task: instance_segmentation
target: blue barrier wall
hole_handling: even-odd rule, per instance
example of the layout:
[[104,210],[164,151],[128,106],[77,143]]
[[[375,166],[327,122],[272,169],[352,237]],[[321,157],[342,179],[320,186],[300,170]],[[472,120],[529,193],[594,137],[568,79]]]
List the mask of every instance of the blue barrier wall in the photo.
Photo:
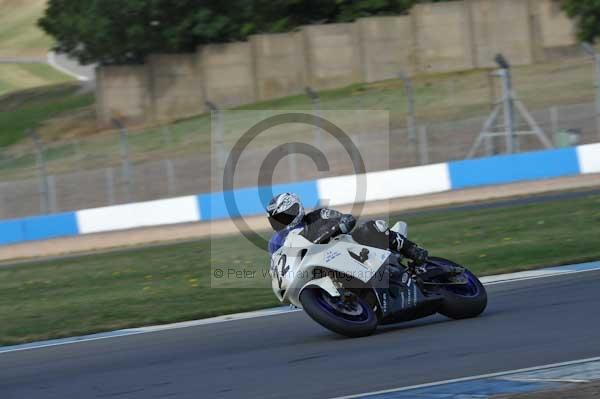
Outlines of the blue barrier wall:
[[25,238],[22,221],[20,220],[6,220],[0,222],[0,245],[10,244],[25,241]]
[[[210,220],[260,214],[265,213],[265,208],[268,202],[275,194],[283,192],[294,192],[299,196],[308,209],[319,205],[319,199],[316,181],[308,181],[295,183],[274,185],[273,187],[257,187],[240,189],[224,193],[218,193],[202,194],[198,196],[199,207],[202,220]],[[229,210],[227,204],[229,204]]]
[[36,216],[15,220],[9,220],[0,222],[0,244],[8,244],[26,241],[40,240],[45,239],[68,236],[79,235],[75,211],[57,214],[40,216]]
[[[558,177],[586,173],[600,173],[600,144],[563,149],[542,151],[462,161],[456,161],[441,165],[434,173],[424,179],[420,167],[411,168],[401,171],[409,174],[403,178],[411,178],[426,187],[429,179],[450,180],[451,189],[455,189]],[[133,222],[127,224],[127,228],[153,225],[151,221],[161,224],[187,222],[197,220],[210,220],[264,214],[264,208],[273,195],[282,192],[294,192],[298,194],[307,208],[319,207],[319,186],[324,184],[331,192],[332,186],[336,190],[354,189],[343,185],[331,186],[326,183],[332,179],[275,185],[271,187],[257,187],[240,189],[225,193],[208,193],[189,198],[192,204],[186,202],[184,197],[179,198],[186,206],[173,199],[135,204],[127,204],[108,207],[106,211],[115,215],[129,216]],[[0,245],[12,244],[21,242],[82,234],[79,223],[84,231],[108,231],[93,229],[103,221],[96,209],[42,216],[36,216],[15,220],[0,221]],[[390,176],[396,176],[399,170],[389,171]],[[97,220],[88,216],[86,220],[85,214],[94,214]],[[374,187],[378,190],[386,190],[386,187]],[[376,172],[377,176],[387,172]],[[150,218],[144,217],[151,211]],[[422,168],[431,168],[431,164]],[[329,196],[324,192],[323,197]],[[382,182],[376,179],[371,181]]]
[[487,158],[448,162],[449,171],[452,189],[458,189],[486,185],[508,183],[520,181],[535,180],[580,174],[579,164],[575,148],[562,149],[498,156]]

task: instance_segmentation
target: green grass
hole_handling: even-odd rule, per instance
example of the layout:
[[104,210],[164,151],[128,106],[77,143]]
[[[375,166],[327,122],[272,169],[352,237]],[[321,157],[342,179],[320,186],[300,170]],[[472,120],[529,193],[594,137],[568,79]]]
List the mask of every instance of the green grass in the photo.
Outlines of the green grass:
[[53,40],[40,29],[37,25],[37,21],[43,14],[48,0],[0,0],[0,57],[7,56],[44,57],[53,44]]
[[[83,334],[133,326],[181,321],[273,306],[277,304],[270,290],[270,282],[259,277],[267,271],[267,255],[238,236],[230,237],[157,247],[75,257],[64,260],[45,261],[0,268],[0,344],[13,344],[29,341]],[[600,259],[600,195],[580,199],[494,209],[463,211],[449,211],[408,218],[410,237],[428,248],[432,254],[449,258],[466,265],[480,275]],[[214,281],[211,289],[211,271],[218,267],[235,270],[260,270],[256,279],[226,278]],[[236,285],[249,288],[230,288]]]
[[[22,140],[17,147],[9,146],[2,151],[6,160],[0,169],[2,180],[29,178],[34,177],[33,155],[23,153],[23,129],[41,124],[40,132],[47,142],[52,141],[53,154],[47,165],[49,173],[58,174],[78,169],[95,169],[119,164],[118,135],[116,131],[97,133],[91,95],[79,101],[72,98],[62,102],[58,99],[49,99],[43,109],[58,108],[57,112],[40,113],[41,109],[31,110],[27,102],[23,102],[24,116],[18,108],[0,115],[4,127],[0,127],[0,146]],[[413,80],[416,97],[417,118],[419,123],[434,123],[484,115],[489,112],[490,102],[489,70],[473,70],[464,72],[416,76]],[[550,106],[590,102],[594,100],[593,65],[589,59],[577,58],[545,64],[515,67],[513,72],[515,84],[520,98],[532,109]],[[209,153],[210,144],[210,115],[204,114],[171,123],[166,128],[171,132],[172,142],[165,144],[164,127],[130,128],[129,145],[132,162],[144,162],[167,158],[191,157]],[[322,109],[327,110],[389,110],[393,127],[404,127],[407,115],[407,101],[400,79],[364,84],[357,84],[334,90],[320,92]],[[237,107],[236,110],[244,111],[309,109],[313,106],[304,94]],[[230,114],[226,115],[225,142],[229,146],[253,123],[240,121]],[[308,127],[285,127],[273,130],[275,137],[282,140],[313,131]],[[352,122],[353,128],[370,131],[373,121],[348,113],[345,122]],[[565,124],[569,116],[562,112],[561,123]],[[501,93],[496,80],[496,94]],[[441,130],[430,135],[446,133]],[[1,98],[0,109],[5,109]],[[61,102],[56,108],[53,101]]]
[[73,81],[72,78],[56,70],[47,64],[37,63],[30,63],[8,64],[0,63],[0,96],[17,91],[36,87],[63,83]]
[[30,128],[37,128],[48,119],[67,111],[72,111],[84,107],[90,106],[94,101],[92,94],[79,94],[77,84],[66,84],[29,90],[0,97],[0,147],[16,143],[26,137],[25,131]]
[[[48,0],[0,0],[0,58],[33,58],[44,60],[48,52],[54,43],[52,38],[37,26],[37,22],[44,12]],[[12,92],[29,88],[60,83],[74,80],[72,78],[45,64],[26,64],[16,63],[12,64],[0,63],[0,96]]]

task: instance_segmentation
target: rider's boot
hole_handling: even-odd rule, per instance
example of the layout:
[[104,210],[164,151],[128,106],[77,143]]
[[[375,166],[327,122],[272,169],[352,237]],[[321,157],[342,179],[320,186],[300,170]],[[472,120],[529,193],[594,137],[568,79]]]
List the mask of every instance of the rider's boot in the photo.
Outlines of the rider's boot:
[[420,265],[425,264],[428,258],[428,251],[420,247],[415,243],[407,239],[406,237],[399,233],[389,230],[389,247],[390,249],[399,253],[405,257]]
[[446,275],[447,271],[433,265],[428,264],[428,251],[420,247],[415,243],[409,240],[404,236],[396,232],[390,230],[390,249],[394,250],[402,255],[406,258],[413,261],[411,266],[416,274],[422,279],[426,281]]

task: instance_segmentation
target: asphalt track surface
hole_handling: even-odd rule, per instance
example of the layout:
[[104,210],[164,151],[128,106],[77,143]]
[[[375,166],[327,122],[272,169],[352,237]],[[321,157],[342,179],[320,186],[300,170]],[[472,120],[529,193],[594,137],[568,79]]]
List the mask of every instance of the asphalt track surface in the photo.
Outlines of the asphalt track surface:
[[600,290],[600,270],[582,273],[499,284],[488,286],[489,306],[485,314],[476,319],[456,321],[436,316],[413,322],[380,328],[374,336],[357,339],[342,338],[324,329],[299,312],[122,337],[0,354],[0,398],[238,398],[323,398],[359,393],[586,358],[600,355]]

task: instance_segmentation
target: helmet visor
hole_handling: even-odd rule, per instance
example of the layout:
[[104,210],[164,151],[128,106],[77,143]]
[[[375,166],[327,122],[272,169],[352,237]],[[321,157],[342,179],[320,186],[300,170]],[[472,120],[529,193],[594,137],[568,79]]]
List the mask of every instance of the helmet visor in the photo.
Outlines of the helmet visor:
[[290,225],[299,214],[299,204],[293,204],[290,208],[283,212],[273,215],[269,217],[269,221],[271,225],[274,230],[279,231],[285,228]]

